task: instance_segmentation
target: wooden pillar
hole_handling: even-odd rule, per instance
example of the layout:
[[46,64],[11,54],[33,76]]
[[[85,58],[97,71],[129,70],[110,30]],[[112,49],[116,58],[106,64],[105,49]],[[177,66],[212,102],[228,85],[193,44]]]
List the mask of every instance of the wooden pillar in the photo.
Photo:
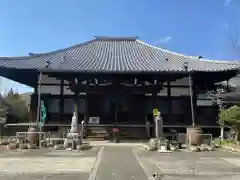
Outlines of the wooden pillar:
[[171,86],[170,81],[167,81],[167,89],[168,103],[168,113],[171,118],[172,112],[172,103],[171,90]]
[[89,106],[88,108],[89,104],[89,99],[88,101],[89,97],[88,95],[90,94],[86,93],[85,100],[85,115],[84,120],[85,124],[88,124],[89,116]]
[[38,85],[37,84],[34,88],[34,92],[31,96],[31,98],[30,111],[32,115],[31,114],[32,117],[32,121],[33,119],[34,123],[37,118],[37,94],[38,90],[37,92]]
[[[157,108],[157,98],[156,100],[157,96],[157,93],[155,87],[154,90],[152,92],[152,112],[151,112],[153,116],[153,109]],[[152,116],[153,120],[152,119],[153,124],[152,135],[155,137],[159,134],[156,132],[158,127],[157,127],[156,123],[155,118],[156,117]]]
[[157,92],[155,88],[152,92],[152,106],[153,110],[155,108],[157,108]]
[[195,85],[194,84],[194,77],[192,77],[192,94],[193,98],[192,96],[193,100],[193,115],[195,123],[196,125],[197,121],[196,115],[197,113],[196,114],[197,106],[197,90]]
[[37,121],[38,125],[41,119],[41,89],[42,77],[43,73],[41,72],[40,71],[38,75],[38,79],[37,94],[37,114],[36,112],[37,116],[36,123]]
[[194,100],[193,85],[193,80],[191,72],[189,75],[189,84],[190,98],[191,115],[192,126],[194,127],[195,125],[195,111],[196,107],[195,109],[196,106],[194,106]]
[[[119,112],[118,114],[119,110],[119,103],[118,99],[120,95],[119,93],[113,93],[113,94],[117,99],[115,105],[114,110],[113,114],[114,112],[114,123],[117,128],[119,121],[118,116]],[[120,83],[119,80],[116,80],[113,82],[113,86],[115,86],[114,88],[115,90],[118,86],[119,88]]]
[[[89,119],[89,96],[88,95],[90,94],[86,93],[85,98],[85,111],[84,124],[88,125]],[[85,132],[88,132],[88,126],[85,126],[84,129],[86,130],[82,133],[84,133],[84,137],[85,136],[89,135]]]
[[77,132],[80,133],[79,130],[79,92],[77,91],[75,92],[74,101],[74,110],[77,122]]
[[61,122],[64,118],[63,116],[64,112],[64,96],[63,98],[64,90],[64,81],[65,80],[61,79],[60,86],[60,95],[59,106],[60,120]]

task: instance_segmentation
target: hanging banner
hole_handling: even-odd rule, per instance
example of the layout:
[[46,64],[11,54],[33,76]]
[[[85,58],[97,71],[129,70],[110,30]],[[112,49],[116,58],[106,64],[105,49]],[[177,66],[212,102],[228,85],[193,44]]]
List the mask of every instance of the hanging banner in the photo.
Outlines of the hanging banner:
[[41,118],[39,123],[40,127],[44,127],[43,126],[46,120],[46,109],[44,103],[45,102],[41,100]]

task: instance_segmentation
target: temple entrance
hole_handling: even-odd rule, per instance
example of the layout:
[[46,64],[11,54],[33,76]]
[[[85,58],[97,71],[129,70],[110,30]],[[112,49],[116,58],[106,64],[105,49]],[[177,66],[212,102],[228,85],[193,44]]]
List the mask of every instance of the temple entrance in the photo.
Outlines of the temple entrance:
[[128,123],[130,119],[130,115],[129,108],[125,106],[120,102],[111,102],[110,105],[110,111],[112,114],[113,123],[116,125],[121,124],[126,124]]
[[146,123],[144,121],[145,114],[144,109],[145,111],[145,105],[144,96],[140,95],[118,95],[114,102],[113,100],[111,104],[112,111],[111,109],[111,111],[113,114],[113,119],[115,123],[121,125],[121,124],[126,125],[137,125]]
[[123,124],[128,124],[126,123],[130,122],[131,117],[130,116],[131,113],[130,112],[129,103],[127,101],[127,97],[125,96],[115,95],[115,97],[110,100],[110,109],[111,117],[112,121],[111,122],[116,125]]
[[124,125],[133,124],[145,124],[144,99],[142,98],[145,96],[135,95],[121,95],[115,94],[107,95],[109,94],[104,95],[100,94],[91,94],[88,96],[89,102],[89,116],[92,117],[100,117],[100,124]]

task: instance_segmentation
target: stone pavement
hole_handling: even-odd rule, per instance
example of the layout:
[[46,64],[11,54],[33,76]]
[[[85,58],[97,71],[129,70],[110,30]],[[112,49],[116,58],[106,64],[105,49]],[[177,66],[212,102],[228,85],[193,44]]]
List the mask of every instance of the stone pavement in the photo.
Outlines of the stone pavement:
[[[105,146],[103,152],[99,165],[96,175],[96,180],[146,180],[148,179],[145,173],[139,164],[132,152],[133,147],[125,146],[119,145],[121,146]],[[95,178],[91,179],[92,180]]]
[[162,179],[167,180],[220,180],[240,180],[240,155],[228,152],[221,151],[211,152],[199,152],[195,153],[187,152],[178,152],[163,154],[165,153],[152,152],[148,152],[141,149],[135,149],[135,155],[139,162],[145,170],[146,173],[149,177],[154,171],[164,175]]
[[225,151],[205,152],[192,153],[186,152],[177,152],[164,154],[157,152],[149,152],[140,147],[139,144],[129,144],[125,143],[121,144],[108,144],[100,144],[96,147],[90,150],[81,152],[73,151],[59,151],[48,149],[37,150],[13,151],[7,151],[0,148],[0,180],[134,180],[153,180],[152,175],[153,171],[163,175],[162,179],[165,180],[223,180],[240,180],[240,155],[236,153],[224,152]]
[[47,149],[31,150],[24,150],[20,151],[18,150],[10,151],[0,150],[0,180],[62,180],[87,180],[96,159],[98,148],[94,148],[91,150],[82,152],[72,151],[59,151]]

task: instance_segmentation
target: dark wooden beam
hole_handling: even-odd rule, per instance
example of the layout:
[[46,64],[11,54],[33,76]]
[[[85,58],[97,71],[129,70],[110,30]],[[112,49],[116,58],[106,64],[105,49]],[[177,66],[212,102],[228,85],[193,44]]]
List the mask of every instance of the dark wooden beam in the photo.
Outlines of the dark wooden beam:
[[77,92],[77,91],[81,92],[92,93],[100,93],[98,94],[106,93],[133,93],[137,94],[146,93],[152,93],[154,90],[154,92],[158,90],[160,91],[162,87],[161,85],[143,86],[126,86],[118,84],[115,84],[107,86],[101,86],[91,85],[93,86],[87,85],[82,85],[77,84],[79,85],[74,85],[71,87],[70,88],[73,92]]
[[174,80],[178,78],[186,76],[186,73],[184,72],[178,72],[180,73],[174,72],[168,72],[146,73],[138,72],[140,73],[129,73],[125,72],[119,73],[112,72],[114,73],[102,73],[94,72],[90,73],[86,72],[73,72],[69,73],[65,72],[51,72],[49,71],[44,73],[52,77],[65,78],[67,81],[67,79],[71,80],[72,78],[77,77],[81,79],[88,80],[92,80],[95,78],[107,80],[121,80],[132,79],[136,78],[139,80],[153,80],[155,79],[167,81],[165,80]]

